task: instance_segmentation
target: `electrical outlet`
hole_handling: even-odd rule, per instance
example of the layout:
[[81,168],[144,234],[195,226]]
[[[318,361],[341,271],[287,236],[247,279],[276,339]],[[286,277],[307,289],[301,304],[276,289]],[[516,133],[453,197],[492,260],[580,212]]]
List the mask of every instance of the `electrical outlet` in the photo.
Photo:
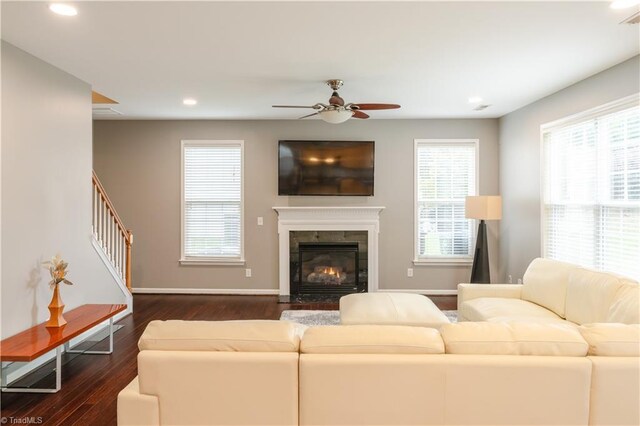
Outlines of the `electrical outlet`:
[[407,277],[413,277],[413,268],[408,268],[407,271]]
[[250,268],[246,268],[248,269],[245,269],[245,276],[248,277],[252,277],[252,270]]
[[263,226],[264,224],[264,222],[263,217],[258,217],[257,220],[257,225],[259,226]]

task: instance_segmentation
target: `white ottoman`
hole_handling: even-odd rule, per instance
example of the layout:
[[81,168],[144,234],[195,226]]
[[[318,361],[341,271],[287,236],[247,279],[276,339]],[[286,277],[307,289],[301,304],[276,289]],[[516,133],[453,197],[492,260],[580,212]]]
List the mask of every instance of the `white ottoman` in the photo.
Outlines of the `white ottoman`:
[[429,298],[418,294],[392,293],[360,293],[343,296],[340,300],[340,317],[342,325],[401,325],[437,328],[450,322],[447,317],[443,314]]

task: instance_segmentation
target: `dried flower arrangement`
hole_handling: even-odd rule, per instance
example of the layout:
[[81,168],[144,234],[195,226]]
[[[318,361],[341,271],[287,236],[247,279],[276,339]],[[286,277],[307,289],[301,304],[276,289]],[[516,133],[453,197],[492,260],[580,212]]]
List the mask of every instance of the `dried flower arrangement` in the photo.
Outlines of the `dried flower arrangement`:
[[56,255],[49,261],[43,263],[50,273],[52,278],[48,285],[53,289],[53,295],[52,300],[48,307],[50,313],[50,317],[45,326],[53,328],[64,326],[67,322],[62,315],[64,309],[64,305],[59,294],[59,284],[62,283],[69,285],[73,285],[73,283],[67,279],[66,279],[68,263],[63,260],[60,255]]
[[61,258],[59,254],[55,255],[57,256],[52,257],[50,261],[42,262],[48,269],[51,275],[52,279],[49,283],[50,287],[52,288],[61,282],[68,285],[73,285],[73,283],[66,279],[68,263]]

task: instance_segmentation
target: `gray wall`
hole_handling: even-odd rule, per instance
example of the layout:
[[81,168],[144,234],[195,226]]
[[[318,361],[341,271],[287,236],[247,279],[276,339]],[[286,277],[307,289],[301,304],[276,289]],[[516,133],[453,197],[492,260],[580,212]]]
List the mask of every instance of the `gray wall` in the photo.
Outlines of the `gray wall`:
[[67,310],[85,303],[124,303],[124,296],[91,245],[91,192],[92,148],[91,89],[89,85],[66,73],[2,41],[1,63],[2,87],[2,148],[1,166],[2,200],[1,222],[2,234],[2,283],[1,287],[2,311],[0,335],[5,338],[49,318],[47,307],[52,293],[47,284],[50,278],[48,273],[40,263],[58,252],[70,263],[69,278],[75,286],[62,286],[61,295]]
[[624,62],[509,114],[500,118],[500,186],[503,198],[503,219],[500,223],[500,274],[502,278],[512,274],[514,281],[522,276],[531,260],[541,255],[540,202],[540,125],[640,92],[640,55]]
[[[457,284],[469,280],[470,266],[415,266],[413,278],[407,278],[407,268],[412,267],[413,251],[413,138],[478,138],[480,142],[480,194],[498,194],[498,128],[496,119],[475,120],[354,120],[336,126],[316,120],[260,121],[95,121],[94,126],[94,167],[125,223],[134,232],[133,265],[133,287],[141,288],[278,289],[278,271],[277,216],[272,206],[365,205],[386,207],[381,216],[380,247],[380,289],[455,289]],[[180,266],[180,139],[245,139],[245,256],[254,276],[245,279],[244,267]],[[376,140],[375,197],[277,197],[277,144],[279,139]],[[490,224],[490,246],[493,272],[497,271],[497,224]],[[264,227],[256,226],[257,216],[264,216]]]

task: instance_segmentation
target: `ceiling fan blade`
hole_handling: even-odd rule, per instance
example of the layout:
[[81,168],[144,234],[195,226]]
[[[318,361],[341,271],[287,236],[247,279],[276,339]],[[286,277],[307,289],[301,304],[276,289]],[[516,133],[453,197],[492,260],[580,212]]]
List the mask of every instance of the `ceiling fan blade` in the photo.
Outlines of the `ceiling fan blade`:
[[396,104],[392,104],[370,103],[355,103],[354,106],[356,106],[358,110],[378,110],[393,109],[397,109],[401,107],[400,105]]
[[355,110],[352,116],[354,118],[362,119],[366,119],[370,117],[369,115],[361,111]]
[[315,113],[309,114],[298,118],[298,119],[302,119],[317,115],[320,113],[316,112]]
[[308,108],[317,109],[316,106],[307,106],[289,105],[272,105],[272,107],[277,108]]

